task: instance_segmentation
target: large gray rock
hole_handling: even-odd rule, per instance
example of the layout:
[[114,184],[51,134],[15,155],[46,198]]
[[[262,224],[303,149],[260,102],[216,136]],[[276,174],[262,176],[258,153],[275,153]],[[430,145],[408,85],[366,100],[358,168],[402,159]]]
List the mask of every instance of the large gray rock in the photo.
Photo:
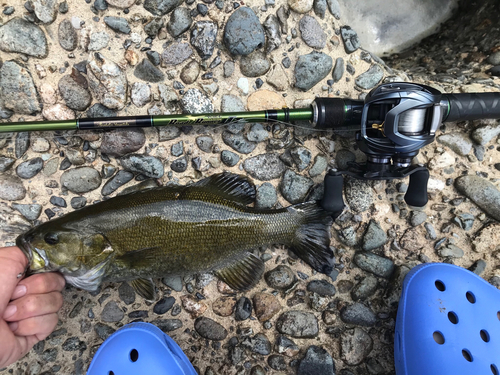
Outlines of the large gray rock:
[[184,113],[190,114],[205,113],[213,113],[213,105],[210,99],[206,95],[196,88],[188,89],[180,101],[181,108],[182,108]]
[[240,7],[230,16],[226,24],[223,38],[224,42],[230,53],[234,55],[246,55],[263,46],[265,42],[265,37],[264,30],[257,16],[251,8],[245,7]]
[[243,164],[243,167],[248,174],[253,177],[261,181],[267,181],[278,178],[285,172],[286,168],[284,164],[279,157],[279,154],[273,153],[269,153],[265,154],[262,154],[246,159]]
[[485,212],[495,219],[500,221],[500,191],[489,181],[478,176],[474,176],[463,176],[456,179],[455,186],[459,192],[465,195],[480,207]]
[[110,109],[122,109],[125,105],[127,98],[127,78],[124,72],[120,69],[116,63],[106,58],[101,53],[93,53],[90,61],[88,61],[87,68],[87,74],[89,81],[89,87],[95,98],[105,106]]
[[300,56],[297,61],[294,72],[295,76],[295,86],[300,89],[306,91],[313,87],[327,76],[331,71],[333,64],[332,58],[324,53],[314,51],[309,54]]
[[38,93],[33,81],[31,74],[27,68],[12,60],[11,60],[4,63],[0,70],[0,97],[3,101],[4,107],[15,112],[20,114],[33,115],[41,111],[42,107],[39,98]]
[[317,49],[321,49],[325,47],[326,43],[326,35],[323,30],[318,21],[313,16],[306,15],[300,20],[299,25],[299,29],[301,33],[301,37],[308,46]]
[[176,38],[189,29],[191,25],[192,21],[189,8],[179,7],[174,10],[170,16],[170,20],[167,25],[167,28],[172,37]]
[[56,0],[36,0],[32,1],[34,12],[37,18],[43,23],[47,24],[51,23],[56,19],[57,13],[57,7],[59,2]]
[[148,11],[157,16],[162,16],[170,12],[182,4],[183,0],[145,0],[144,4],[144,8]]
[[178,65],[180,64],[190,57],[193,53],[191,46],[187,43],[173,43],[166,48],[161,55],[162,59],[162,65],[166,66],[171,65]]
[[117,129],[104,133],[101,145],[101,152],[111,156],[122,156],[140,149],[145,143],[145,137],[144,130],[140,128],[133,128],[129,129],[126,128],[122,129]]
[[255,51],[250,54],[242,57],[240,63],[240,70],[242,74],[248,77],[258,77],[268,72],[271,66],[271,64],[264,53],[260,51]]
[[218,29],[217,24],[211,21],[200,21],[196,22],[191,31],[191,45],[195,48],[199,55],[203,60],[210,58],[213,54],[215,48]]
[[[68,107],[75,110],[82,111],[86,110],[91,103],[92,97],[89,91],[82,85],[75,80],[72,75],[64,75],[59,81],[58,85],[59,91],[65,102]],[[88,83],[82,75],[79,76],[83,79],[84,84]]]
[[72,25],[70,19],[65,19],[59,24],[58,33],[59,45],[60,43],[61,47],[68,51],[73,51],[77,46],[78,41],[78,37],[76,31]]
[[164,168],[162,162],[157,158],[153,156],[134,154],[124,156],[119,160],[123,168],[131,172],[139,173],[151,178],[161,178],[164,173]]
[[77,167],[79,168],[70,169],[64,172],[61,176],[60,182],[62,187],[64,187],[74,193],[79,194],[85,193],[96,189],[100,186],[102,179],[98,171],[91,167]]
[[341,337],[341,358],[347,365],[352,366],[358,365],[369,355],[373,348],[373,341],[369,334],[368,334],[362,329],[357,327],[352,330],[344,331]]
[[26,195],[26,189],[24,188],[22,180],[19,177],[10,175],[2,174],[0,180],[0,198],[9,201],[23,200]]
[[297,370],[297,375],[335,375],[335,365],[333,359],[329,353],[322,347],[313,345],[308,348],[305,357],[301,361]]
[[47,40],[45,35],[41,28],[36,25],[21,18],[14,18],[0,28],[0,50],[7,52],[12,52],[21,53],[39,58],[43,58],[47,56],[48,52],[47,44]]
[[311,312],[297,311],[292,310],[284,313],[277,319],[276,326],[278,332],[298,338],[311,338],[316,337],[319,331],[317,318]]
[[462,156],[469,154],[472,148],[473,144],[469,137],[467,135],[459,133],[451,133],[442,135],[437,138],[438,142],[439,142],[452,149],[453,151]]
[[284,198],[290,203],[295,204],[303,202],[307,194],[314,184],[314,182],[309,178],[298,174],[291,170],[287,170],[280,185],[280,190]]

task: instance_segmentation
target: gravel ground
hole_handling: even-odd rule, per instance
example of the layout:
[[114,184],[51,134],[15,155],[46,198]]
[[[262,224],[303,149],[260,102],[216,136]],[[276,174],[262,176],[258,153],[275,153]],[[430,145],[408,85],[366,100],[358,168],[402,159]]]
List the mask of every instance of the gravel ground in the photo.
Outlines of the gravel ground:
[[[282,247],[255,250],[266,264],[266,274],[256,287],[246,293],[235,293],[209,274],[157,279],[158,301],[146,303],[128,284],[104,284],[95,294],[66,286],[58,329],[19,362],[0,370],[0,374],[84,374],[97,348],[113,331],[132,321],[153,322],[178,342],[200,374],[309,374],[320,369],[323,374],[393,374],[393,336],[397,306],[403,277],[413,266],[425,262],[446,262],[469,268],[499,288],[500,282],[499,224],[500,126],[496,120],[449,124],[440,128],[436,142],[422,149],[417,160],[430,168],[429,203],[424,210],[413,210],[403,202],[408,180],[388,182],[346,181],[344,194],[348,207],[331,228],[337,267],[330,275],[318,274]],[[0,32],[1,67],[0,76],[1,117],[7,121],[185,112],[254,110],[272,107],[305,107],[316,95],[361,98],[379,82],[403,80],[432,84],[447,92],[497,91],[499,82],[492,68],[500,64],[496,55],[495,22],[490,6],[474,3],[462,13],[470,33],[454,33],[454,20],[443,26],[442,38],[430,37],[421,47],[388,62],[392,69],[359,47],[355,32],[341,21],[336,0],[300,0],[239,3],[220,0],[199,2],[110,0],[90,2],[16,1],[4,7]],[[351,160],[363,161],[364,155],[356,149],[353,137],[279,124],[234,124],[228,127],[208,128],[192,127],[113,131],[106,133],[71,132],[6,134],[0,138],[0,184],[2,244],[10,244],[21,229],[138,187],[190,182],[224,170],[250,175],[258,188],[257,207],[278,207],[322,195],[321,183],[327,167],[341,167]]]

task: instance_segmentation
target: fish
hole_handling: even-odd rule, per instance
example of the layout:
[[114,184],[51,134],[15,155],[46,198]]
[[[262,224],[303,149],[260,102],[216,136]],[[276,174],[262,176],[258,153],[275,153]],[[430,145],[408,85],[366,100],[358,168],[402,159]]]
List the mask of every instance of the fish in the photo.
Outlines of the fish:
[[28,274],[59,271],[68,283],[85,290],[96,291],[103,282],[129,282],[139,295],[149,300],[155,300],[154,278],[212,272],[236,291],[248,290],[258,282],[265,269],[263,261],[252,252],[261,247],[279,244],[287,246],[300,258],[318,272],[329,274],[333,271],[333,252],[330,247],[331,213],[324,211],[316,200],[277,209],[264,209],[252,207],[256,197],[256,187],[246,176],[225,172],[207,177],[189,185],[155,187],[121,195],[84,207],[38,225],[17,237],[16,244],[29,259]]

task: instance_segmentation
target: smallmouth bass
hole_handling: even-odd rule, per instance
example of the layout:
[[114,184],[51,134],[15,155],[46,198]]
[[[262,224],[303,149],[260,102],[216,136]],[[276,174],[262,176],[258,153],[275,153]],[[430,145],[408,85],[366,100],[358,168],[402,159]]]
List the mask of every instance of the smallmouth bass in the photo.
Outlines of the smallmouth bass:
[[35,273],[56,271],[61,273],[69,284],[90,291],[96,290],[102,282],[128,281],[139,294],[147,299],[154,299],[154,285],[151,278],[209,272],[213,272],[235,290],[247,290],[258,282],[264,270],[263,261],[248,251],[262,246],[280,244],[288,246],[303,260],[316,270],[323,273],[331,273],[333,266],[333,254],[329,246],[332,217],[315,202],[307,202],[280,209],[258,209],[247,206],[255,201],[255,187],[246,177],[228,173],[213,175],[188,186],[162,187],[149,189],[115,197],[83,208],[37,226],[17,238],[16,243],[29,259],[29,273]]

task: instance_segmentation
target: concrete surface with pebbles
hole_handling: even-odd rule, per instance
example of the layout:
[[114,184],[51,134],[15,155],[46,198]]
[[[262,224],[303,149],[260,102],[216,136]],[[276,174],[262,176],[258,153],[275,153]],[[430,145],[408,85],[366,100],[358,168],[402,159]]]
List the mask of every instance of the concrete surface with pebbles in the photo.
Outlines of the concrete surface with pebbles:
[[[500,288],[500,188],[500,124],[496,121],[476,121],[441,126],[435,142],[421,150],[417,161],[430,167],[429,202],[424,210],[414,210],[403,203],[408,181],[346,181],[344,190],[347,207],[332,227],[332,245],[336,258],[334,271],[329,275],[318,274],[282,246],[254,250],[265,262],[266,274],[252,290],[237,294],[211,275],[171,276],[156,281],[158,300],[147,303],[127,283],[105,284],[94,294],[67,285],[58,328],[18,363],[0,370],[0,374],[84,374],[100,344],[114,331],[132,321],[152,322],[176,340],[200,374],[376,374],[393,374],[393,335],[398,301],[404,276],[413,266],[425,262],[446,262],[469,268]],[[269,0],[258,2],[152,0],[14,1],[4,7],[0,29],[0,117],[5,121],[55,120],[105,116],[210,112],[308,106],[315,96],[362,98],[378,83],[403,80],[427,83],[448,92],[498,91],[500,70],[499,43],[493,30],[495,11],[476,5],[484,16],[477,17],[466,7],[460,15],[470,21],[471,43],[454,44],[454,19],[443,26],[446,47],[423,54],[421,49],[390,61],[392,68],[360,47],[356,31],[344,23],[337,0]],[[364,160],[351,135],[312,131],[305,123],[295,128],[284,124],[234,124],[226,127],[172,127],[138,130],[39,132],[0,135],[0,237],[3,245],[12,244],[18,233],[36,224],[119,194],[170,183],[185,184],[225,170],[248,175],[257,185],[257,207],[275,208],[323,196],[322,182],[327,168],[346,168],[347,162]]]

